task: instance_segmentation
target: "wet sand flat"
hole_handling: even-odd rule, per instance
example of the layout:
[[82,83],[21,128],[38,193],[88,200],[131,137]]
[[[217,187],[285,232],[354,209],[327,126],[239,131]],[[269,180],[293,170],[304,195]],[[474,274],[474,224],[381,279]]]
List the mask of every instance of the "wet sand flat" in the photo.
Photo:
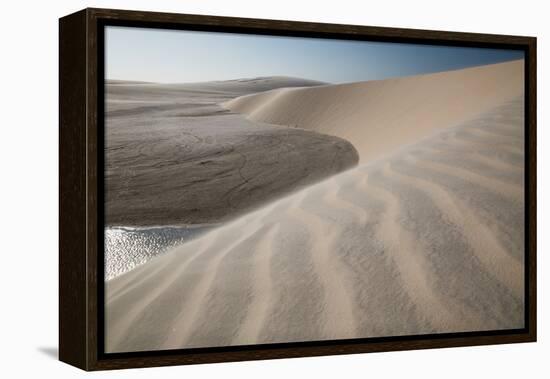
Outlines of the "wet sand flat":
[[283,77],[272,77],[182,85],[166,85],[149,83],[107,82],[105,154],[105,182],[106,224],[112,226],[188,225],[218,223],[256,208],[267,201],[284,195],[353,166],[358,162],[357,152],[349,142],[337,137],[306,130],[289,128],[247,120],[243,115],[233,113],[217,104],[244,94],[282,87],[319,85],[323,83]]

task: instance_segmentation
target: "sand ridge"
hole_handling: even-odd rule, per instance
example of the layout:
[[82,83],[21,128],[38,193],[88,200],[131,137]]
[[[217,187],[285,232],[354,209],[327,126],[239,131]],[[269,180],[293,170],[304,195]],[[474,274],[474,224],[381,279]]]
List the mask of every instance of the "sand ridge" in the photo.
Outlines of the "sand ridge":
[[413,143],[435,131],[462,123],[475,117],[479,114],[523,93],[524,60],[513,61],[452,71],[383,80],[302,88],[280,88],[256,94],[245,95],[222,103],[229,110],[243,114],[252,121],[302,128],[340,137],[351,142],[358,151],[362,163],[375,159],[404,145]]

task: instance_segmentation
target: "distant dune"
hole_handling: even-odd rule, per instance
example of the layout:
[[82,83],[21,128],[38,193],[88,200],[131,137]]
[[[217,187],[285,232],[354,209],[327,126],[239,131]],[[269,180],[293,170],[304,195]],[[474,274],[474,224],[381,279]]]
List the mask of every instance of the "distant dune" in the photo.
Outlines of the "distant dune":
[[147,84],[107,84],[105,153],[106,157],[105,179],[106,223],[111,226],[145,226],[218,223],[256,208],[264,203],[354,166],[358,161],[358,153],[349,142],[337,137],[306,130],[287,128],[248,120],[241,115],[232,113],[220,107],[218,103],[241,94],[294,85],[304,86],[320,84],[312,81],[283,77],[270,77],[219,82],[173,85]]
[[108,85],[134,85],[155,84],[151,82],[142,81],[124,80],[110,79],[106,79],[105,82]]
[[208,101],[207,97],[219,100],[230,99],[243,95],[262,92],[280,88],[305,87],[324,85],[328,83],[304,79],[282,76],[263,77],[233,80],[193,83],[169,84],[110,80],[106,81],[107,86],[106,90],[108,101],[114,104],[124,101],[172,102],[181,101],[189,101],[190,96],[196,95],[196,100]]
[[261,92],[280,88],[303,87],[310,87],[329,84],[328,83],[319,81],[285,76],[270,76],[268,77],[244,78],[235,80],[215,81],[196,83],[177,84],[169,85],[175,88],[181,88],[189,90],[194,89],[204,90],[246,94]]
[[343,138],[351,142],[359,152],[362,162],[367,162],[427,136],[434,131],[456,125],[521,94],[523,89],[524,61],[509,62],[439,73],[383,80],[295,89],[285,88],[241,97],[225,102],[224,106],[233,111],[245,114],[251,121],[297,127]]
[[[180,246],[123,275],[106,283],[106,352],[113,352],[353,338],[522,328],[524,324],[524,151],[522,83],[520,79],[521,61],[454,72],[379,82],[274,92],[237,100],[232,106],[250,113],[252,119],[291,124],[348,137],[366,158],[373,157],[430,131],[440,130],[428,138],[323,181],[263,207]],[[453,128],[463,118],[470,119]],[[306,113],[315,105],[316,112]]]

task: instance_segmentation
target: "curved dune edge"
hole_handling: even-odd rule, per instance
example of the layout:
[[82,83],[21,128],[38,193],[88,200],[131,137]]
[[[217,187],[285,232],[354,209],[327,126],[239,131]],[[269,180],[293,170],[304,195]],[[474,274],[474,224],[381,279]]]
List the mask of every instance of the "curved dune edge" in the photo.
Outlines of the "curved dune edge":
[[298,127],[340,137],[350,141],[359,152],[362,162],[368,162],[392,151],[401,146],[413,143],[435,131],[465,122],[473,117],[521,94],[523,90],[524,60],[509,62],[445,72],[375,81],[301,88],[284,88],[243,96],[225,102],[221,105],[232,111],[244,114],[247,118],[259,122]]
[[518,97],[461,125],[448,129],[381,160],[361,165],[267,205],[155,258],[134,270],[106,283],[106,352],[116,352],[288,342],[522,328],[524,324],[524,205],[522,194],[524,174],[521,157],[515,151],[523,146],[523,98]]

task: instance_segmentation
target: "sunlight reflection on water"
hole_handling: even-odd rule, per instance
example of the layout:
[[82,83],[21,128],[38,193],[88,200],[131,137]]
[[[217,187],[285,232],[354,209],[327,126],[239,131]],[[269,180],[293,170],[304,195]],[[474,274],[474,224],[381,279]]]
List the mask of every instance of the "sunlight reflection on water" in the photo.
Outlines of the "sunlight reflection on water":
[[105,228],[105,280],[109,280],[126,272],[146,262],[152,258],[167,251],[169,248],[185,242],[196,237],[213,228],[212,226],[204,226],[200,226],[182,227],[178,226],[156,227],[142,227],[138,228],[130,227],[109,227]]

